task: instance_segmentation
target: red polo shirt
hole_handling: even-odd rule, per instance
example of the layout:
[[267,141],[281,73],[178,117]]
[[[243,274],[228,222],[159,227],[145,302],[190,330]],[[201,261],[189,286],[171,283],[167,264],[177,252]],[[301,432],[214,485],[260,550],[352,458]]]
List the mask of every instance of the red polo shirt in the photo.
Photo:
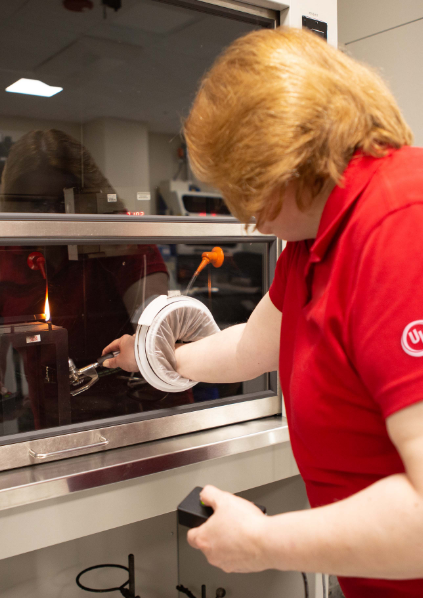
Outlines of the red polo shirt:
[[[404,471],[402,462],[386,431],[385,419],[397,411],[423,399],[423,149],[406,147],[379,159],[355,155],[344,173],[344,187],[335,187],[324,208],[316,240],[289,243],[279,259],[270,293],[271,301],[283,313],[280,354],[280,378],[285,401],[293,451],[306,486],[312,508],[348,497],[384,477]],[[391,581],[340,578],[341,585],[347,597],[376,598],[423,597],[423,580]]]

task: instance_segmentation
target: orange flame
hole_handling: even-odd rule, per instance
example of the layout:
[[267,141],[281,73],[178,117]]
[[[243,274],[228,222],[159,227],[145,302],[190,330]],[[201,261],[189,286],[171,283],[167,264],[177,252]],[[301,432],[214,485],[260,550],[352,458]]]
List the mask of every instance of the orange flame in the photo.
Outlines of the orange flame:
[[50,319],[51,314],[50,313],[50,309],[48,297],[48,291],[46,288],[46,295],[44,311],[44,316],[46,321],[49,321]]

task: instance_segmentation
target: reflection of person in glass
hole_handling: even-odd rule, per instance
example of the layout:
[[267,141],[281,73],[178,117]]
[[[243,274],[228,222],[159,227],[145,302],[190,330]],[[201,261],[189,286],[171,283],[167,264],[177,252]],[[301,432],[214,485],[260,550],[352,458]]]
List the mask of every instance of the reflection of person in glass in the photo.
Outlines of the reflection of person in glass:
[[[229,572],[261,571],[268,568],[337,574],[347,598],[421,598],[423,591],[423,295],[421,258],[423,231],[423,149],[411,147],[412,135],[392,95],[377,75],[308,31],[284,29],[255,31],[231,44],[204,79],[184,128],[193,170],[201,180],[220,188],[232,212],[247,223],[254,214],[259,231],[289,241],[279,259],[271,289],[255,309],[248,322],[176,349],[176,370],[187,379],[212,381],[241,380],[279,368],[293,450],[313,509],[266,517],[253,504],[208,485],[200,496],[215,512],[205,524],[188,532],[189,543],[203,551],[211,563]],[[124,337],[109,348],[123,350],[111,363],[135,367],[130,337]]]
[[[28,256],[35,251],[40,251],[45,259],[50,304],[53,324],[67,328],[69,336],[69,355],[79,367],[95,362],[104,346],[113,338],[122,333],[132,334],[143,302],[152,296],[167,292],[168,272],[156,245],[109,246],[79,248],[64,246],[32,247],[0,247],[0,318],[29,318],[44,312],[46,282],[40,270],[33,270],[28,265]],[[84,202],[100,195],[115,192],[102,174],[89,153],[80,143],[62,131],[54,130],[30,132],[17,141],[11,150],[2,176],[2,211],[65,213],[65,191],[70,191],[77,207],[84,208]],[[104,377],[88,391],[72,399],[72,421],[84,421],[98,417],[155,408],[155,401],[162,398],[163,394],[145,385],[137,385],[133,379],[129,390],[121,372],[116,372],[111,376]],[[45,422],[38,422],[35,413],[35,426],[58,425],[46,414]],[[5,369],[4,357],[0,366],[0,380]]]

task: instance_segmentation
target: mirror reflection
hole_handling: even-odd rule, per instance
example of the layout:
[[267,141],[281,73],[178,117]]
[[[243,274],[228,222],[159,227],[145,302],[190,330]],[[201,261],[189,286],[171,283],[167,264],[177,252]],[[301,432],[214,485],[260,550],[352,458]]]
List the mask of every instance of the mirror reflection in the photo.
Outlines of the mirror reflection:
[[151,0],[123,0],[116,11],[99,2],[91,2],[91,9],[81,11],[78,2],[30,0],[3,1],[0,5],[3,27],[0,39],[0,154],[1,188],[0,210],[4,212],[26,212],[149,215],[224,215],[228,213],[220,194],[195,180],[190,170],[183,141],[180,136],[181,121],[187,114],[200,79],[224,47],[241,35],[263,26],[273,26],[272,22],[245,21],[241,12],[238,18],[202,12],[195,5],[190,9]]

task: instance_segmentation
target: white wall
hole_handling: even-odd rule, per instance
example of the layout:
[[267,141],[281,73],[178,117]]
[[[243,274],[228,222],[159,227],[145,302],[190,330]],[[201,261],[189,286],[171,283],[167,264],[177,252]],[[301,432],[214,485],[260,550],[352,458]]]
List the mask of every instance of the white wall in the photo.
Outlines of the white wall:
[[408,0],[404,2],[391,0],[338,0],[338,15],[339,41],[350,55],[377,68],[387,82],[415,136],[415,145],[423,145],[423,112],[421,108],[423,93],[423,80],[421,68],[423,53],[423,0]]
[[421,0],[407,0],[403,2],[396,0],[338,0],[338,31],[339,41],[341,44],[350,43],[367,36],[378,34],[386,30],[423,17],[423,4]]
[[157,214],[157,188],[161,181],[172,179],[178,171],[179,163],[178,161],[177,150],[181,142],[181,138],[179,134],[171,135],[159,133],[149,133],[148,137],[149,151],[150,179],[151,207],[151,214]]
[[149,175],[149,155],[147,127],[144,123],[113,118],[102,118],[84,124],[83,130],[84,134],[84,144],[93,156],[99,167],[116,191],[129,211],[143,211],[150,215],[150,201],[136,199],[139,193],[148,194],[150,190]]

